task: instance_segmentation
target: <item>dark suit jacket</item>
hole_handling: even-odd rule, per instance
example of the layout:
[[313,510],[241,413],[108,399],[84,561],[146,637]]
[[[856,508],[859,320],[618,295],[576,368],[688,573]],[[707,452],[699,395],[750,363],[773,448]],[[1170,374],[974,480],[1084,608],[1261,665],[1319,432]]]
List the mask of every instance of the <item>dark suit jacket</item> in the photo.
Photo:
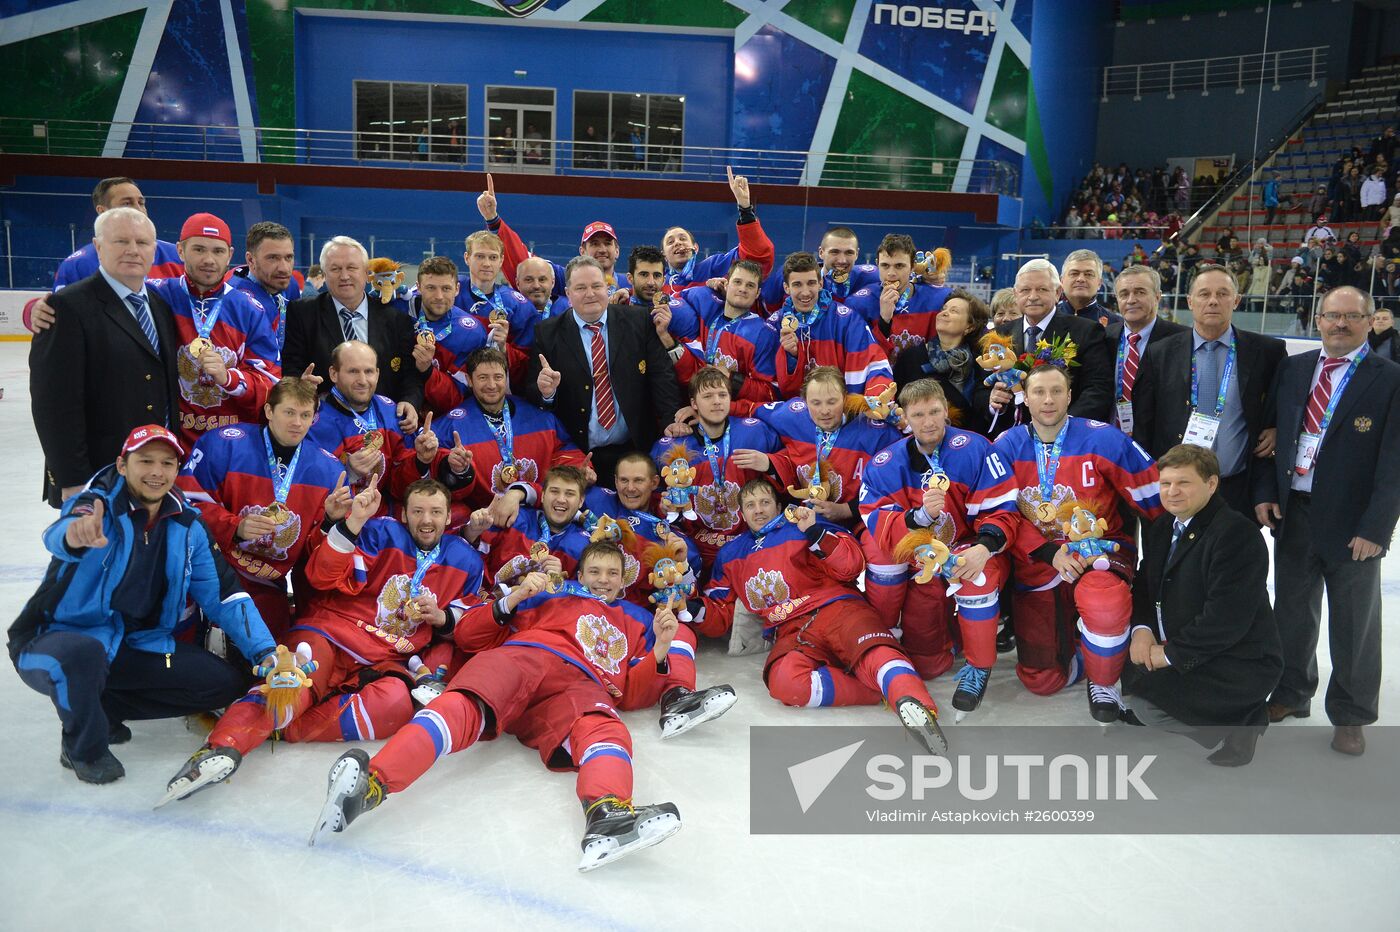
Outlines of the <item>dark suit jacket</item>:
[[[1153,343],[1153,351],[1144,357],[1134,392],[1135,438],[1155,459],[1181,442],[1192,410],[1190,398],[1191,360],[1194,349],[1193,330],[1188,329]],[[1247,428],[1246,473],[1252,476],[1257,460],[1251,455],[1262,430],[1275,425],[1267,410],[1267,403],[1276,370],[1288,352],[1283,340],[1236,328],[1237,350],[1236,368],[1233,378],[1237,379]]]
[[[1159,316],[1151,329],[1147,343],[1140,348],[1140,355],[1144,357],[1149,348],[1158,344],[1166,337],[1189,330],[1190,328],[1164,319]],[[1121,320],[1110,323],[1105,329],[1105,339],[1114,362],[1116,378],[1117,353],[1122,337],[1124,326]],[[1133,402],[1134,422],[1134,439],[1143,445],[1145,438],[1137,432],[1142,416],[1138,407],[1139,394],[1136,390],[1136,382]],[[1114,400],[1116,403],[1116,380],[1115,382]],[[1139,374],[1144,364],[1140,361]]]
[[[1256,526],[1216,495],[1194,516],[1168,562],[1174,518],[1170,514],[1160,517],[1144,531],[1144,555],[1133,583],[1133,626],[1145,625],[1153,630],[1172,666],[1150,672],[1129,662],[1122,673],[1125,692],[1146,698],[1177,719],[1192,725],[1267,725],[1266,703],[1283,670],[1281,644],[1266,587],[1269,568],[1268,550]],[[1159,625],[1155,606],[1160,602],[1162,615]]]
[[[612,304],[607,311],[609,374],[620,411],[635,447],[648,452],[683,404],[672,361],[658,339],[647,309]],[[572,310],[536,325],[535,344],[524,384],[518,387],[527,399],[555,413],[579,449],[589,450],[588,433],[593,391],[592,369]],[[537,382],[542,354],[562,377],[553,402],[548,404],[539,394]]]
[[125,303],[99,273],[53,294],[48,300],[56,312],[54,325],[34,336],[29,357],[32,414],[46,461],[45,496],[56,508],[62,487],[85,484],[99,469],[114,462],[128,433],[137,426],[156,422],[178,429],[179,401],[176,361],[180,341],[170,307],[151,290],[149,304],[161,346],[158,356]]
[[[1326,561],[1350,560],[1349,542],[1355,535],[1388,548],[1400,513],[1400,411],[1400,367],[1371,352],[1363,360],[1343,392],[1315,460],[1312,488],[1313,544]],[[1279,367],[1271,398],[1275,405],[1270,412],[1278,427],[1277,454],[1270,468],[1261,468],[1255,473],[1254,503],[1277,502],[1286,516],[1297,443],[1320,349],[1288,357]]]
[[[377,392],[397,402],[408,401],[419,409],[423,409],[423,374],[418,371],[412,357],[415,340],[412,319],[391,305],[383,305],[372,294],[368,303],[368,343],[378,353],[379,376]],[[329,391],[330,356],[335,347],[345,340],[332,295],[326,291],[288,303],[287,312],[287,335],[282,357],[282,372],[289,376],[299,376],[309,364],[315,363],[315,373],[323,378],[322,391]]]
[[[1076,344],[1078,365],[1069,368],[1072,394],[1069,415],[1109,422],[1113,411],[1114,393],[1114,357],[1106,343],[1104,329],[1096,322],[1057,311],[1050,319],[1047,330],[1040,338],[1049,341],[1066,335]],[[1001,325],[997,329],[999,333],[1013,336],[1017,354],[1024,352],[1024,320],[1018,319]],[[978,381],[974,402],[981,411],[987,412],[991,390]],[[998,435],[1013,423],[1010,405],[997,420],[991,436]]]

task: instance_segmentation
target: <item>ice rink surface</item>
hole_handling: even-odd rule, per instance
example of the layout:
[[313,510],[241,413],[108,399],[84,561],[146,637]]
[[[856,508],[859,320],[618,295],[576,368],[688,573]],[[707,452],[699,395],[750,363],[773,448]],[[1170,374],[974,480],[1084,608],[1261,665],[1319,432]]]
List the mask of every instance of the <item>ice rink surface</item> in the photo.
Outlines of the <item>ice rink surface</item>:
[[[656,848],[590,874],[576,873],[583,822],[570,775],[545,772],[535,754],[507,737],[443,760],[419,783],[315,850],[305,840],[325,795],[325,774],[344,745],[267,745],[250,755],[231,781],[154,813],[151,808],[176,768],[202,741],[179,721],[133,722],[134,741],[114,749],[128,775],[114,786],[85,786],[58,765],[59,724],[48,700],[23,686],[7,660],[0,669],[0,698],[6,710],[0,773],[0,927],[9,930],[232,928],[407,930],[516,927],[745,929],[882,927],[1057,929],[1113,923],[1139,928],[1394,929],[1400,908],[1400,840],[1392,836],[750,836],[747,729],[760,724],[885,724],[894,718],[877,708],[798,710],[782,708],[761,686],[759,657],[735,658],[702,647],[700,683],[733,683],[741,700],[725,717],[662,745],[655,712],[631,713],[638,803],[671,800],[680,807],[685,830]],[[39,501],[41,458],[29,411],[26,344],[0,343],[0,487],[5,488],[0,546],[0,588],[6,627],[39,581],[47,561],[38,537],[54,514]],[[966,724],[946,726],[955,747],[958,728],[981,724],[1086,724],[1086,701],[1080,688],[1045,700],[1026,693],[1003,654],[992,676],[985,705]],[[1400,724],[1400,638],[1388,637],[1381,723]],[[1390,555],[1383,570],[1387,620],[1400,615],[1400,556]],[[945,708],[953,687],[947,675],[929,686]],[[1324,721],[1319,697],[1311,723]]]

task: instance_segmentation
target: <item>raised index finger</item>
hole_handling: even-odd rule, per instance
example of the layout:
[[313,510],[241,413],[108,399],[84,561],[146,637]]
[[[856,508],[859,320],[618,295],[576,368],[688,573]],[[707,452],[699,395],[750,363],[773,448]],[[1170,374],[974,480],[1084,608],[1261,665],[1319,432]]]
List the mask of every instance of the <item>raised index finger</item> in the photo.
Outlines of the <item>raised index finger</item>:
[[339,476],[336,484],[333,490],[333,494],[339,492],[345,485],[347,478],[346,471],[342,470]]
[[543,369],[552,371],[552,368],[548,362],[547,358],[543,354],[539,354],[539,358],[542,368]]
[[422,425],[421,430],[425,431],[429,429],[433,416],[431,409],[427,415]]
[[734,182],[735,177],[732,170],[732,166],[727,165],[726,170],[728,178],[728,182],[731,186]]
[[494,197],[494,182],[491,173],[487,173],[486,177],[487,183],[487,193]]

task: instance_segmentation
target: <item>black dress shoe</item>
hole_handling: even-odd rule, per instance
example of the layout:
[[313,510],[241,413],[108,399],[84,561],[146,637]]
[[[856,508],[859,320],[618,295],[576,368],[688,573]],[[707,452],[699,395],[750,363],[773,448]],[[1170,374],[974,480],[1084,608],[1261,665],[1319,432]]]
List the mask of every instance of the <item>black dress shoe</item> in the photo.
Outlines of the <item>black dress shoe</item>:
[[132,733],[128,726],[120,722],[109,724],[109,745],[119,745],[129,742],[132,738]]
[[996,638],[996,649],[999,654],[1008,653],[1015,649],[1016,645],[1015,631],[1010,619],[1004,619]]

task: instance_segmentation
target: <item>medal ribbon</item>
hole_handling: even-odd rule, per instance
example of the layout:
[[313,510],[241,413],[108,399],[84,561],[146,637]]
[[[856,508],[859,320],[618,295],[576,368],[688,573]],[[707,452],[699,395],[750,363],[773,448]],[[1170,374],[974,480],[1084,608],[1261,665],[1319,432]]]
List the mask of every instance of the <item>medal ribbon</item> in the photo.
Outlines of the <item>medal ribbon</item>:
[[559,589],[553,594],[558,595],[571,595],[603,602],[607,601],[576,581],[566,579],[561,585]]
[[366,435],[378,429],[378,419],[374,409],[374,403],[373,398],[363,414],[357,413],[337,387],[331,387],[331,393],[350,414],[356,426],[362,435]]
[[833,448],[839,433],[839,427],[833,431],[826,431],[817,426],[816,430],[815,457],[811,485],[815,486],[821,484],[821,461],[829,456]]
[[498,427],[496,419],[484,414],[490,427],[492,428],[502,461],[506,465],[513,465],[514,461],[513,452],[513,428],[508,399],[503,404]]
[[409,592],[410,597],[416,597],[419,593],[421,582],[428,569],[435,564],[441,553],[443,543],[439,542],[431,551],[418,550],[415,555],[416,567],[414,574],[411,580]]
[[272,479],[274,498],[277,503],[285,505],[293,480],[302,448],[298,445],[290,461],[284,466],[274,453],[270,435],[270,429],[265,427],[264,432],[265,450],[267,455]]
[[730,453],[731,436],[729,425],[726,421],[726,426],[719,446],[704,432],[703,427],[699,429],[703,443],[704,453],[708,459],[712,474],[712,485],[718,489],[724,489],[724,478]]
[[665,284],[670,285],[683,285],[690,282],[698,257],[698,249],[690,258],[682,269],[674,270],[668,266],[665,271]]
[[1053,496],[1055,475],[1057,471],[1070,420],[1067,416],[1065,423],[1052,444],[1048,445],[1036,438],[1036,448],[1037,466],[1042,502],[1051,502]]

